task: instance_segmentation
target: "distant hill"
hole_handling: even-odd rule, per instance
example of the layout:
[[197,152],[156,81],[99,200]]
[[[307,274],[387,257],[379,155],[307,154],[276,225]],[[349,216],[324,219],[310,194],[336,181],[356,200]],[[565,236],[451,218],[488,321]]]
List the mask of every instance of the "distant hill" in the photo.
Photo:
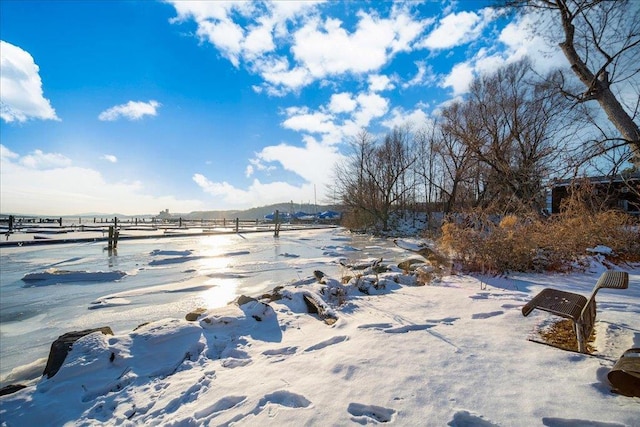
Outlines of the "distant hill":
[[[202,211],[195,211],[187,213],[165,213],[130,215],[126,215],[115,213],[108,214],[102,213],[85,213],[73,215],[49,215],[11,214],[18,218],[51,218],[56,219],[60,217],[65,219],[88,218],[94,217],[99,218],[112,218],[117,216],[120,220],[138,218],[138,219],[145,218],[149,219],[154,217],[175,218],[181,218],[189,220],[196,220],[233,219],[238,218],[242,220],[248,220],[263,219],[265,215],[271,214],[277,210],[281,212],[293,213],[301,211],[312,214],[329,210],[338,211],[342,211],[340,207],[333,205],[298,204],[297,203],[281,203],[259,207],[252,208],[245,210],[224,210]],[[5,218],[10,215],[0,213],[0,218]]]
[[200,219],[233,219],[238,218],[242,220],[248,220],[263,219],[265,215],[272,214],[275,210],[292,213],[300,211],[308,213],[315,213],[330,210],[341,210],[333,205],[318,205],[304,204],[280,203],[271,205],[253,208],[245,210],[204,211],[196,211],[185,214],[172,214],[171,217],[180,217],[191,220]]

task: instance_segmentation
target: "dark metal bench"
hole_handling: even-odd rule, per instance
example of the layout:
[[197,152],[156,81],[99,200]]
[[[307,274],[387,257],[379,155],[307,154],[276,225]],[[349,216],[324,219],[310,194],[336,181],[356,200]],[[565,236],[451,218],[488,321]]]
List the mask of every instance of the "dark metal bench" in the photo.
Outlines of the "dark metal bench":
[[600,277],[595,286],[589,299],[579,294],[550,288],[545,288],[522,308],[522,312],[524,316],[528,316],[535,308],[544,311],[569,319],[573,322],[575,332],[578,343],[578,350],[583,353],[586,353],[586,343],[594,327],[596,315],[596,306],[595,297],[598,291],[603,288],[618,289],[624,289],[628,288],[628,273],[619,271],[606,271]]

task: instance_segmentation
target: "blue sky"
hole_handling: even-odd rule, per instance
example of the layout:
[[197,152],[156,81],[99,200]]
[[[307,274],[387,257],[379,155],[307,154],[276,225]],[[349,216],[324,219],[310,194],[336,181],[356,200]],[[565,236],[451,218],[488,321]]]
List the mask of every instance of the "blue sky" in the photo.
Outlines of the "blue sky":
[[1,74],[1,212],[61,215],[93,212],[134,214],[246,208],[280,202],[319,203],[331,200],[332,167],[347,151],[346,142],[363,128],[379,135],[398,125],[411,124],[413,129],[428,126],[442,104],[464,94],[472,77],[529,54],[540,69],[563,65],[565,59],[530,34],[527,18],[502,15],[488,7],[491,1],[415,1],[283,2],[28,1],[0,1]]

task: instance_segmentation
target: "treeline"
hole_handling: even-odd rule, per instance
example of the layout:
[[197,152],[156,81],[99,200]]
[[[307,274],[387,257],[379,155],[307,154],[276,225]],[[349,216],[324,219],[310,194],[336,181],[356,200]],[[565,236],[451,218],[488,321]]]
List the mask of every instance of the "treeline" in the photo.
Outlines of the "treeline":
[[[444,106],[433,123],[396,128],[381,137],[363,129],[350,143],[351,150],[345,161],[336,168],[334,192],[346,209],[344,220],[346,225],[353,228],[374,227],[387,230],[396,212],[417,211],[450,213],[476,209],[498,214],[542,212],[546,205],[545,189],[550,179],[582,174],[588,167],[602,174],[616,174],[627,168],[633,169],[629,147],[625,145],[607,145],[611,140],[585,104],[576,103],[558,90],[560,74],[540,75],[534,72],[529,61],[525,59],[505,66],[492,74],[479,77],[474,80],[467,95]],[[603,138],[593,138],[599,131]]]

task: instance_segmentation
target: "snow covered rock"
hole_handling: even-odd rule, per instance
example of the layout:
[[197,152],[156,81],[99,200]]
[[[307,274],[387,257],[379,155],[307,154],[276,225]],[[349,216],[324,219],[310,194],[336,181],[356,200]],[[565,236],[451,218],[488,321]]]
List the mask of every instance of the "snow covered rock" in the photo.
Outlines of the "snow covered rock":
[[50,378],[56,374],[65,361],[67,355],[76,341],[81,338],[92,333],[99,332],[106,335],[113,335],[113,332],[110,327],[106,326],[105,327],[89,329],[80,331],[75,331],[64,334],[56,339],[52,344],[48,359],[43,374]]

